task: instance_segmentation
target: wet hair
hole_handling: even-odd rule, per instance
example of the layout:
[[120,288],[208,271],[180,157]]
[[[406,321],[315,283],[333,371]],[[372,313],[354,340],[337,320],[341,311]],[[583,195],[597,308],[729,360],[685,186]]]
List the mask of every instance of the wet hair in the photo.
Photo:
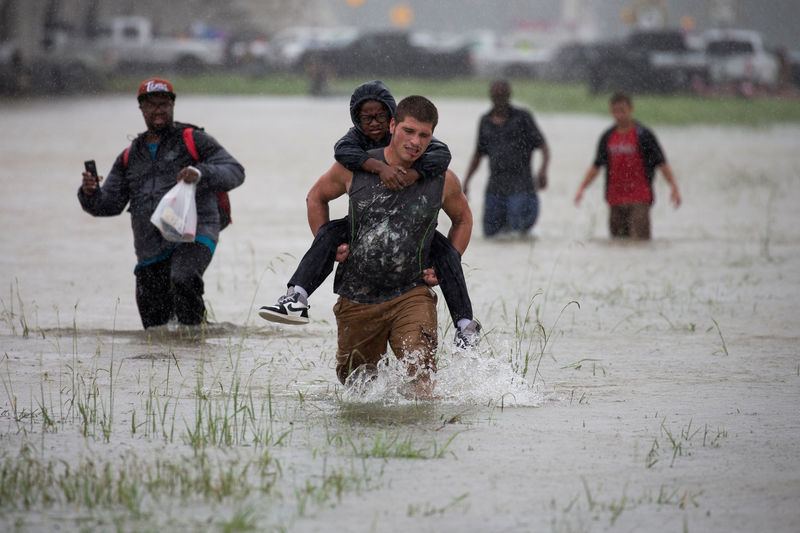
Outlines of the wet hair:
[[419,95],[412,95],[405,98],[399,102],[395,111],[395,124],[404,121],[407,117],[411,117],[421,122],[431,124],[434,130],[438,122],[438,111],[434,104],[428,99]]
[[610,98],[610,104],[612,105],[620,103],[625,103],[629,106],[632,106],[632,99],[629,93],[619,91],[612,94]]

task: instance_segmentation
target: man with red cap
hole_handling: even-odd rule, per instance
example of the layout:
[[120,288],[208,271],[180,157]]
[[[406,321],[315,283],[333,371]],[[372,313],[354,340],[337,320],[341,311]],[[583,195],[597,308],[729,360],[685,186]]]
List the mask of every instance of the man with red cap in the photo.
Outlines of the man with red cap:
[[[137,136],[129,147],[118,155],[106,179],[83,172],[78,198],[83,209],[94,216],[116,216],[128,207],[131,218],[137,264],[134,271],[136,278],[136,300],[143,326],[147,328],[162,325],[173,319],[184,325],[196,325],[205,321],[204,290],[203,275],[212,258],[224,220],[224,214],[220,208],[218,192],[231,190],[244,182],[244,168],[218,142],[199,127],[173,121],[173,112],[176,95],[170,82],[156,77],[143,81],[138,90],[138,102],[147,130]],[[176,243],[165,240],[150,218],[160,200],[178,181],[196,184],[197,226],[195,242]]]

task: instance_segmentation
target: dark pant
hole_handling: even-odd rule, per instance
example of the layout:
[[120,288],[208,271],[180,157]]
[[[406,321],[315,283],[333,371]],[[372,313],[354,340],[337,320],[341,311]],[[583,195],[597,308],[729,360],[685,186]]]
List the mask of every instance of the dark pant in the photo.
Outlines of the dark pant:
[[[287,285],[291,286],[300,285],[310,295],[317,289],[332,271],[335,261],[336,250],[340,244],[349,242],[348,233],[348,218],[344,218],[331,221],[321,226],[311,246],[302,259]],[[460,255],[445,236],[437,231],[433,237],[430,254],[432,265],[438,277],[442,292],[454,323],[463,318],[473,319],[473,312],[462,268]]]
[[521,193],[505,196],[487,193],[485,197],[483,225],[484,233],[487,237],[493,236],[504,230],[526,232],[533,227],[538,217],[538,196],[534,193]]
[[181,324],[192,325],[200,324],[205,318],[203,274],[212,259],[212,251],[206,246],[199,243],[182,243],[164,260],[136,269],[136,300],[143,326],[147,328],[166,324],[174,315]]
[[611,236],[617,238],[628,238],[642,240],[649,240],[651,235],[650,222],[650,209],[651,207],[649,203],[633,203],[610,206],[609,227]]

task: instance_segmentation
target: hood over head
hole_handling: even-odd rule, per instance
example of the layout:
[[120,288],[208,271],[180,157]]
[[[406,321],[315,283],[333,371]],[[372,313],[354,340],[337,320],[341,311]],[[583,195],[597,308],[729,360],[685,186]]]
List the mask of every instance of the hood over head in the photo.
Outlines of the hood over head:
[[365,101],[372,100],[378,101],[388,108],[391,117],[394,117],[396,106],[396,102],[388,88],[382,81],[374,80],[362,84],[357,87],[352,94],[350,101],[350,111],[351,119],[355,127],[361,130],[358,116],[361,106]]

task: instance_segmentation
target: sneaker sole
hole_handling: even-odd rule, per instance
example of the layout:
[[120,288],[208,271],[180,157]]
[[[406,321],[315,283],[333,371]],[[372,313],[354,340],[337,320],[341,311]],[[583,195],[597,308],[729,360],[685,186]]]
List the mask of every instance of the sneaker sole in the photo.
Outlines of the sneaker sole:
[[269,310],[261,309],[259,312],[259,316],[267,321],[285,324],[296,325],[309,323],[309,318],[300,316],[282,314]]

